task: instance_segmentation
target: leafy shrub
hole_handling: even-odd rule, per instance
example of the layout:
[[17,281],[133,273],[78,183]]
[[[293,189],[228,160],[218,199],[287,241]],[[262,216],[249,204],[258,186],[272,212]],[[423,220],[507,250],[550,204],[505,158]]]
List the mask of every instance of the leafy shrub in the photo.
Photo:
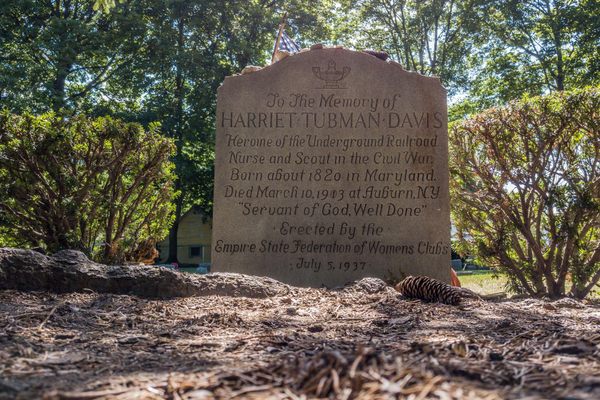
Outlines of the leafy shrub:
[[92,119],[82,116],[63,118],[51,113],[38,116],[12,114],[3,111],[0,115],[0,222],[4,241],[44,247],[51,252],[63,249],[77,249],[83,251],[96,260],[108,263],[122,262],[139,243],[164,237],[171,222],[173,191],[173,166],[169,159],[174,150],[173,141],[160,135],[158,125],[153,125],[146,131],[139,124],[127,123],[107,117]]
[[450,130],[451,162],[451,193],[454,222],[463,251],[475,254],[480,261],[497,268],[508,275],[513,289],[536,296],[547,295],[554,298],[567,295],[568,279],[572,284],[568,294],[578,298],[584,298],[600,281],[600,89],[594,88],[570,92],[561,92],[512,103],[502,108],[494,108],[452,126]]

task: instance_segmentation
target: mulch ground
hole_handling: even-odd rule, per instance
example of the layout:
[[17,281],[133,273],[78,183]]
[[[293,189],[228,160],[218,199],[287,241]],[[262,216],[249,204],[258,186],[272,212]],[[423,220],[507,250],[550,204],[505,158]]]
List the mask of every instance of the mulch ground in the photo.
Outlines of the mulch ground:
[[209,296],[164,300],[149,300],[130,296],[89,293],[55,294],[0,291],[0,398],[33,399],[213,399],[247,398],[302,399],[307,398],[372,399],[403,398],[416,399],[498,399],[503,398],[600,399],[600,305],[565,299],[553,302],[532,299],[496,302],[467,300],[459,307],[405,300],[392,289],[365,286],[335,291],[293,288],[287,296],[258,299]]

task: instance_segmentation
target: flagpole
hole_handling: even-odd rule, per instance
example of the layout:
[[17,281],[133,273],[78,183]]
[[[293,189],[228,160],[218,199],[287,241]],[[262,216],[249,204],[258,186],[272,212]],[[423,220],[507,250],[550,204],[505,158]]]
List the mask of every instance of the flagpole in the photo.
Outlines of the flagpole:
[[282,33],[285,25],[285,21],[287,16],[287,12],[283,14],[281,22],[279,25],[279,29],[272,55],[271,64],[273,64],[275,57],[276,53],[278,49]]

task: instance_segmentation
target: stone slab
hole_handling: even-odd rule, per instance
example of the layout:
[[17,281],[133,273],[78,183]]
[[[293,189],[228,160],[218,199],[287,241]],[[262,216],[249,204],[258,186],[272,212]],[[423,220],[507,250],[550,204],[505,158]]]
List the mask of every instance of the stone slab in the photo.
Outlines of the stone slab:
[[326,48],[299,53],[251,74],[227,77],[218,92],[212,256],[213,270],[268,276],[297,286],[332,287],[369,276],[385,279],[400,279],[407,275],[426,275],[450,282],[450,234],[446,92],[439,80],[403,70],[398,63],[384,61],[367,54],[339,48]]

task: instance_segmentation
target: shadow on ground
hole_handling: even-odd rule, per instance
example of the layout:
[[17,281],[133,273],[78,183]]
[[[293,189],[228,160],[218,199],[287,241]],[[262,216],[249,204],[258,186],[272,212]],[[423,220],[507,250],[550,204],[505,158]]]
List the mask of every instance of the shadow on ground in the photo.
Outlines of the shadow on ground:
[[0,291],[0,398],[111,399],[153,398],[186,399],[235,398],[295,398],[299,396],[334,398],[486,398],[600,398],[600,307],[571,301],[547,302],[536,300],[497,303],[470,301],[458,307],[404,300],[389,287],[374,293],[354,289],[334,292],[314,289],[294,289],[290,295],[259,299],[208,296],[169,300],[148,300],[131,296],[84,293],[54,295],[11,291]]

